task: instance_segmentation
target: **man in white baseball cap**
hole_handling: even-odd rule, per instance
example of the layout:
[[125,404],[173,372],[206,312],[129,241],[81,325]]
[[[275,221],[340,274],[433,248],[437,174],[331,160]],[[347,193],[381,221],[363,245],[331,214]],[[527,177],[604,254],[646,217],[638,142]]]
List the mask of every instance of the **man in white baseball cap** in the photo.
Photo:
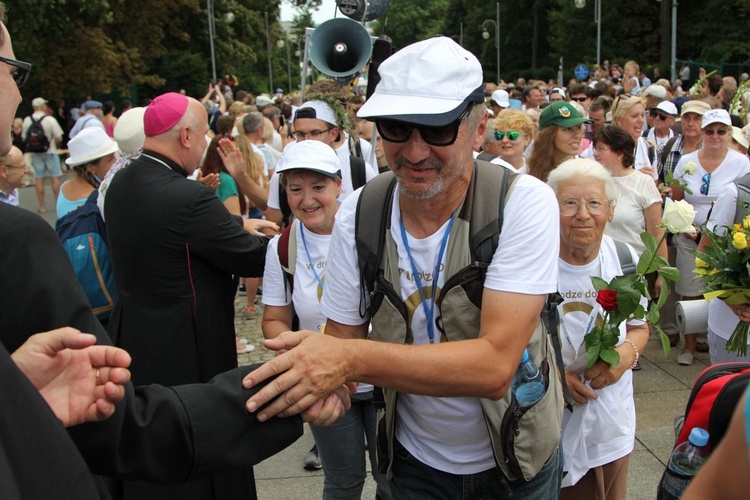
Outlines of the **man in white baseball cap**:
[[[534,420],[533,436],[521,429],[515,439],[527,443],[536,462],[521,473],[517,456],[503,455],[513,444],[497,431],[511,399],[509,387],[525,349],[533,351],[539,316],[547,296],[557,289],[559,242],[559,207],[551,189],[532,176],[517,176],[504,205],[502,233],[485,275],[474,282],[483,292],[480,306],[467,301],[457,309],[446,287],[456,272],[470,262],[468,246],[469,228],[461,207],[481,202],[478,186],[498,182],[505,168],[473,161],[472,149],[482,143],[487,125],[481,65],[475,56],[447,37],[435,37],[406,47],[384,61],[378,69],[382,80],[357,115],[376,123],[392,173],[384,173],[347,198],[339,208],[331,240],[322,306],[327,321],[324,335],[290,331],[264,344],[271,349],[290,349],[270,364],[250,374],[245,381],[249,386],[283,370],[274,387],[262,390],[247,405],[251,412],[286,388],[288,392],[259,411],[261,420],[285,410],[290,415],[346,382],[369,382],[383,387],[385,402],[385,427],[379,430],[380,469],[388,473],[393,498],[478,498],[481,488],[494,498],[558,498],[562,467],[558,443],[563,402],[554,360],[550,361],[547,391],[551,411]],[[384,247],[374,294],[369,295],[370,283],[359,271],[366,254],[359,250],[363,232],[379,238]],[[449,311],[464,311],[460,329]],[[373,207],[382,213],[382,227],[374,221]]]
[[509,94],[506,90],[500,89],[496,89],[491,95],[490,104],[490,108],[496,118],[499,114],[499,113],[511,106],[510,105]]
[[647,138],[655,143],[657,147],[657,159],[665,145],[675,135],[671,127],[675,122],[678,112],[676,107],[671,101],[662,101],[656,106],[648,110],[652,127],[648,132]]

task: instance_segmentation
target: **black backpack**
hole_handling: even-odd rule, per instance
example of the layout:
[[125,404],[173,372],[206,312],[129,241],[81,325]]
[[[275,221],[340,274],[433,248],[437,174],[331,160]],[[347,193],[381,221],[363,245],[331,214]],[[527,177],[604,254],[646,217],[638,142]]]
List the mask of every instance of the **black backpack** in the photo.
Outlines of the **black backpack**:
[[43,119],[47,116],[42,117],[37,120],[30,116],[31,124],[27,132],[27,135],[25,143],[25,151],[32,153],[46,153],[50,146],[50,141],[46,135],[42,123]]

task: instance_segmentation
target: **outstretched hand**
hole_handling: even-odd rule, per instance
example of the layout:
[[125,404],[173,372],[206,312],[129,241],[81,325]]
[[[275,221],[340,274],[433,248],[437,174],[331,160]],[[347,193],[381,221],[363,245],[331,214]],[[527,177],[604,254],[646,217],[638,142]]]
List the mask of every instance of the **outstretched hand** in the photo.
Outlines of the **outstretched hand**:
[[[274,222],[262,219],[256,219],[253,218],[249,219],[245,219],[243,222],[244,229],[251,234],[257,236],[263,236],[267,237],[278,233],[279,229],[278,225]],[[269,229],[271,233],[267,234],[262,231],[265,229]]]
[[59,419],[67,427],[86,422],[105,420],[115,412],[115,404],[123,399],[125,393],[124,386],[130,379],[130,373],[127,369],[131,361],[130,355],[124,350],[111,346],[95,345],[96,339],[95,335],[83,334],[74,328],[63,328],[32,336],[12,354],[12,359],[23,373],[39,391]]
[[204,176],[200,170],[199,171],[196,180],[204,183],[206,186],[215,191],[220,185],[220,177],[218,173],[212,173]]
[[232,177],[236,179],[245,173],[245,165],[244,158],[239,148],[229,139],[224,138],[219,140],[219,145],[217,151],[225,167]]

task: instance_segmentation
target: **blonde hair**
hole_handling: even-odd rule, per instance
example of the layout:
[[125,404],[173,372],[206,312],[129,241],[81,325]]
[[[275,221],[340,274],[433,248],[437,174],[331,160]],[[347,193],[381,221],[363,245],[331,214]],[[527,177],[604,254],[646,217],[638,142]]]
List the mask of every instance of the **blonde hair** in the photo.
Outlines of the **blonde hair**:
[[235,126],[240,134],[235,138],[235,142],[243,156],[245,163],[245,169],[251,179],[261,186],[267,185],[268,181],[263,170],[264,159],[254,151],[251,143],[245,134],[243,124],[244,114],[235,120]]
[[511,109],[502,111],[494,120],[494,130],[503,129],[516,130],[524,133],[531,138],[533,138],[534,132],[534,125],[532,119],[524,111]]
[[634,96],[625,97],[625,95],[621,95],[616,97],[616,98],[611,109],[612,117],[612,121],[615,125],[619,125],[619,122],[635,105],[640,104],[646,107],[645,100],[640,97]]
[[261,138],[264,144],[272,141],[274,129],[273,124],[270,119],[264,117],[263,124],[263,132]]
[[634,72],[636,76],[636,78],[640,71],[639,64],[635,61],[631,60],[627,62],[626,62],[624,66],[626,68],[630,67],[634,68]]

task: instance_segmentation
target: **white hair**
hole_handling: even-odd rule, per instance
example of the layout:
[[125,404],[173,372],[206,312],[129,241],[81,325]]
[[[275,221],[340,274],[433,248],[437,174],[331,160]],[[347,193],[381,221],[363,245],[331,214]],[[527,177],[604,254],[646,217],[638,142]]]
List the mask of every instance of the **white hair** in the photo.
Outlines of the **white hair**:
[[616,205],[617,197],[614,181],[608,170],[599,163],[593,160],[585,158],[574,158],[561,163],[558,167],[551,171],[548,177],[547,183],[557,195],[559,187],[562,183],[575,177],[589,177],[601,181],[604,186],[606,195],[612,207]]

